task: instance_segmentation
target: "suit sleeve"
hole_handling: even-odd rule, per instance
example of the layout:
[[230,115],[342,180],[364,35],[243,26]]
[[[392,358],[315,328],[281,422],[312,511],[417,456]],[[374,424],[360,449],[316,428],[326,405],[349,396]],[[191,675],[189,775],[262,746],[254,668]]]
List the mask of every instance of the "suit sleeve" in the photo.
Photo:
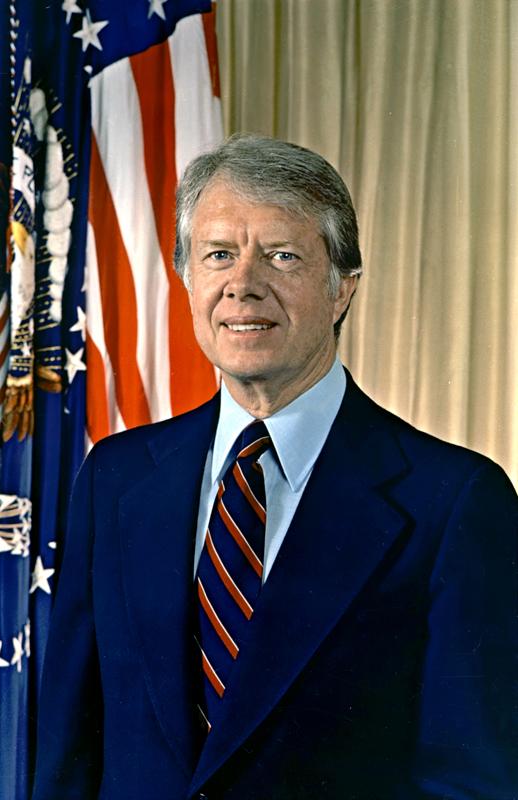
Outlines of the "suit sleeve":
[[465,484],[450,513],[430,581],[429,639],[422,680],[422,700],[415,778],[423,797],[445,800],[515,800],[518,796],[517,684],[518,676],[518,583],[517,579],[518,499],[507,477],[496,465],[486,461]]
[[101,771],[101,749],[102,709],[100,683],[92,604],[92,553],[93,549],[92,486],[95,450],[85,462],[78,476],[73,490],[65,554],[52,617],[45,659],[40,699],[38,726],[37,761],[33,795],[33,800],[84,800],[98,796]]

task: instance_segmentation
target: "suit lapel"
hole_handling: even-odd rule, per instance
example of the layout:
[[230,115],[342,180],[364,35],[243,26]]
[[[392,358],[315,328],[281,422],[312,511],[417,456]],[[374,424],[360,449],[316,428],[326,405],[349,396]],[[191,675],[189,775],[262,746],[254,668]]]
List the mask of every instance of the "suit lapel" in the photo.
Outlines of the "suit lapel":
[[187,416],[174,421],[171,428],[164,428],[147,443],[155,464],[147,475],[122,496],[119,503],[119,520],[126,603],[142,660],[148,690],[163,733],[188,777],[192,775],[197,755],[196,734],[193,710],[195,706],[194,671],[191,664],[192,644],[192,586],[193,556],[200,487],[206,456],[213,434],[217,418],[218,402],[213,401]]
[[357,389],[349,376],[346,397],[317,463],[263,591],[248,629],[249,637],[238,661],[224,704],[221,721],[208,737],[190,788],[191,794],[199,789],[244,741],[276,705],[357,595],[403,529],[406,520],[384,496],[380,484],[407,471],[407,463],[396,441],[376,426],[376,406]]

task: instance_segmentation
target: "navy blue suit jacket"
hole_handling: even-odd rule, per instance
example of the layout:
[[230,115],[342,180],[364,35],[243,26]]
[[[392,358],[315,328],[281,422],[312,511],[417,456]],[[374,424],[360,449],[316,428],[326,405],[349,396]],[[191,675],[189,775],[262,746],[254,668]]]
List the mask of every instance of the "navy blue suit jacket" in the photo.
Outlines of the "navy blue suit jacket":
[[109,437],[93,449],[76,482],[66,553],[54,612],[42,692],[37,774],[33,800],[51,800],[100,797],[104,800],[179,800],[202,797],[247,800],[397,800],[424,798],[507,800],[518,798],[516,712],[517,592],[517,497],[502,470],[486,458],[423,434],[373,403],[349,379],[345,398],[256,607],[224,704],[223,719],[201,746],[194,708],[200,667],[193,655],[193,551],[202,472],[217,420],[218,400],[176,419]]

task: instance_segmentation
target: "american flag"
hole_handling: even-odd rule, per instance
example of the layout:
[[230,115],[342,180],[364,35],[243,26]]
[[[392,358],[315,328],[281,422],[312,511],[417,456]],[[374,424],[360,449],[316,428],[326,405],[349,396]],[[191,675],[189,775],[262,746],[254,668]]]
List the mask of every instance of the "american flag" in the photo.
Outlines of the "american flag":
[[90,439],[94,442],[109,433],[183,412],[205,401],[215,389],[215,374],[195,343],[185,290],[173,271],[175,186],[189,160],[221,139],[222,133],[213,15],[195,16],[181,20],[172,36],[144,52],[112,64],[91,80],[92,102],[92,140],[88,237],[87,242],[87,422]]
[[[10,109],[12,124],[0,124],[0,159],[6,166],[0,174],[0,222],[9,215],[10,232],[0,231],[0,375],[15,398],[4,402],[3,431],[0,477],[0,797],[27,800],[38,687],[63,542],[67,506],[72,483],[88,444],[113,431],[177,414],[206,400],[217,386],[214,372],[195,344],[185,291],[173,271],[175,184],[189,159],[222,138],[214,21],[209,0],[0,0],[0,38],[9,54],[9,82],[0,79],[0,109]],[[13,287],[22,285],[5,254],[4,237],[16,257],[16,247],[32,258],[33,301],[26,303],[27,320],[15,312]],[[22,217],[20,157],[31,170],[31,217]],[[26,336],[23,342],[15,331],[14,321]],[[29,263],[17,258],[29,278]],[[4,188],[11,177],[9,196]]]

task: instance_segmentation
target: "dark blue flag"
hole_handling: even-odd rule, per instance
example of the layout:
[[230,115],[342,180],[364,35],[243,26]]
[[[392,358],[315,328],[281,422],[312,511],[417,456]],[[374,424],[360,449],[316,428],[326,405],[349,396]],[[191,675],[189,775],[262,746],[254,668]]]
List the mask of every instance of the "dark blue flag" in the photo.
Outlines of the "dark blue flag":
[[29,794],[37,709],[37,698],[51,608],[59,570],[71,485],[85,453],[85,259],[90,147],[90,78],[111,63],[169,37],[180,17],[210,9],[210,1],[174,0],[23,0],[1,0],[0,43],[2,62],[0,72],[0,399],[3,405],[0,489],[0,798],[26,800]]

